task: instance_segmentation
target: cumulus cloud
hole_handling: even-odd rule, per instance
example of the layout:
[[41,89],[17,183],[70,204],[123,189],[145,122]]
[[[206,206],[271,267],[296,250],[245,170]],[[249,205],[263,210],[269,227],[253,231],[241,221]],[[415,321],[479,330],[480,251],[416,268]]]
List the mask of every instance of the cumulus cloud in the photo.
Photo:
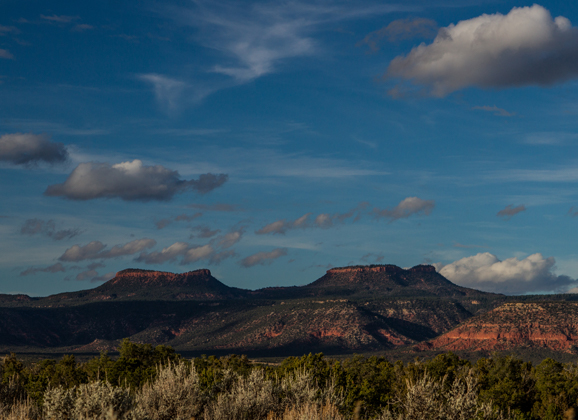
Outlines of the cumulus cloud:
[[578,31],[567,18],[560,16],[553,19],[549,11],[537,4],[530,7],[513,8],[507,15],[498,14],[484,15],[471,19],[458,22],[440,30],[432,43],[428,45],[422,44],[415,48],[406,56],[397,57],[390,63],[386,76],[410,80],[416,84],[427,86],[432,95],[442,97],[457,90],[471,86],[486,88],[500,88],[530,85],[549,85],[578,77]]
[[22,133],[16,133],[12,134],[7,134],[0,136],[0,161],[5,161],[17,165],[32,165],[40,163],[57,164],[66,162],[68,158],[68,153],[66,148],[63,143],[51,142],[49,136],[44,134]]
[[239,262],[242,266],[248,268],[257,265],[266,265],[271,264],[274,260],[287,255],[287,248],[278,248],[270,252],[259,252],[255,254],[249,256],[243,259]]
[[311,222],[310,217],[313,213],[307,213],[300,217],[294,220],[281,219],[271,223],[256,231],[255,234],[284,234],[289,230],[310,228],[314,227],[321,228],[329,228],[338,223],[343,223],[348,219],[353,217],[354,222],[355,221],[359,220],[364,210],[369,206],[369,202],[361,202],[354,208],[344,213],[324,213],[317,215]]
[[62,256],[58,257],[60,261],[75,262],[92,259],[110,259],[135,254],[156,245],[156,241],[152,239],[145,238],[141,239],[135,240],[123,245],[116,245],[105,251],[106,245],[99,241],[93,241],[83,246],[75,245],[67,249]]
[[32,235],[41,234],[49,237],[57,241],[72,238],[82,233],[80,229],[76,228],[56,230],[56,225],[53,220],[31,219],[27,219],[20,229],[20,234]]
[[49,266],[45,268],[30,268],[20,273],[21,276],[32,275],[40,272],[49,273],[65,272],[66,270],[64,266],[60,263],[56,263],[56,264]]
[[73,200],[87,200],[101,198],[118,198],[128,201],[149,201],[153,200],[166,201],[172,199],[174,195],[190,191],[194,191],[200,194],[205,194],[224,184],[228,177],[225,173],[216,175],[209,173],[200,175],[199,180],[181,180],[178,172],[170,170],[160,165],[146,166],[139,160],[134,160],[112,165],[105,163],[90,162],[79,164],[69,176],[64,183],[52,185],[47,188],[44,194],[48,196],[58,196]]
[[386,26],[376,31],[370,33],[361,41],[356,46],[367,45],[372,52],[377,52],[380,48],[381,41],[385,39],[389,42],[394,42],[417,38],[432,38],[436,35],[438,27],[436,22],[432,20],[424,18],[408,18],[393,21]]
[[376,217],[388,218],[392,221],[409,217],[416,214],[429,215],[435,206],[435,200],[424,200],[417,197],[407,197],[398,204],[398,205],[391,209],[381,209],[375,208],[373,211]]
[[498,212],[497,216],[505,219],[508,220],[513,216],[521,212],[526,211],[526,207],[524,205],[520,205],[516,207],[514,207],[510,204],[503,209]]
[[482,111],[492,112],[495,116],[510,117],[516,116],[516,113],[513,113],[509,112],[502,108],[498,108],[498,107],[494,105],[495,106],[475,106],[471,108],[474,110],[484,110]]
[[198,212],[192,215],[183,214],[176,216],[172,218],[168,218],[162,219],[154,223],[159,230],[164,228],[170,224],[174,221],[178,222],[181,221],[191,221],[197,218],[202,216],[202,213]]
[[545,258],[539,253],[531,255],[524,259],[512,258],[501,261],[494,255],[487,252],[464,258],[447,265],[436,264],[438,272],[453,282],[462,286],[470,287],[489,292],[512,294],[521,294],[535,292],[563,292],[578,282],[567,276],[559,276],[554,273],[555,259],[551,257]]

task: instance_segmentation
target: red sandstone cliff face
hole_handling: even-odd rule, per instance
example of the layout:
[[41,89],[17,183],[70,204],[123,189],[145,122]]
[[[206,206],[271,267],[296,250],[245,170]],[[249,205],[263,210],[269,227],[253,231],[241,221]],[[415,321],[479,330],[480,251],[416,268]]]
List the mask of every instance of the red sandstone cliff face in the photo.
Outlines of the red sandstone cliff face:
[[417,345],[415,349],[424,350],[434,349],[456,351],[458,350],[479,351],[510,350],[518,347],[551,349],[549,350],[578,353],[578,303],[568,302],[543,302],[541,303],[507,303],[483,315],[472,318],[456,328],[431,341]]

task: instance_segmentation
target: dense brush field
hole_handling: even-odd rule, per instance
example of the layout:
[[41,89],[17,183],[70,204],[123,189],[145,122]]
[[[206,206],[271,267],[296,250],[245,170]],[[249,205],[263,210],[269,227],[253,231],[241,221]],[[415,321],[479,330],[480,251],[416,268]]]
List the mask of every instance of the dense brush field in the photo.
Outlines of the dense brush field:
[[184,360],[169,347],[144,345],[123,341],[118,359],[113,360],[105,354],[84,363],[77,363],[73,356],[65,356],[60,361],[46,360],[26,366],[14,355],[6,356],[0,366],[2,381],[0,388],[0,419],[119,420],[222,420],[334,420],[357,419],[401,420],[532,419],[573,419],[578,396],[578,364],[562,364],[548,358],[536,366],[510,356],[496,356],[479,360],[473,364],[450,353],[440,355],[428,361],[400,362],[393,364],[381,357],[354,357],[338,361],[311,354],[298,358],[291,357],[274,366],[252,363],[244,356],[206,357]]

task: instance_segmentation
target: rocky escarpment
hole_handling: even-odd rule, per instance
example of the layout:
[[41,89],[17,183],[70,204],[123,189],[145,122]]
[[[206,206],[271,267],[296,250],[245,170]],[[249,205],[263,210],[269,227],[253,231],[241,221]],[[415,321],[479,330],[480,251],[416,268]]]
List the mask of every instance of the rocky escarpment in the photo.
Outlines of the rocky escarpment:
[[484,295],[488,294],[472,289],[465,288],[454,284],[438,273],[432,265],[419,265],[408,269],[404,269],[394,265],[370,265],[366,266],[338,267],[328,270],[324,276],[306,287],[310,290],[322,294],[349,291],[350,294],[386,294],[390,296],[431,296],[460,297]]
[[210,270],[203,269],[182,273],[175,273],[136,269],[126,269],[117,273],[115,277],[95,289],[54,295],[41,299],[38,305],[47,306],[72,303],[76,304],[88,302],[116,300],[120,299],[141,300],[215,300],[241,298],[246,295],[248,291],[227,286],[212,276]]
[[540,302],[538,303],[506,303],[485,314],[474,317],[454,329],[431,341],[419,344],[416,348],[421,350],[484,351],[509,350],[517,348],[540,348],[565,352],[578,353],[578,303],[570,302]]

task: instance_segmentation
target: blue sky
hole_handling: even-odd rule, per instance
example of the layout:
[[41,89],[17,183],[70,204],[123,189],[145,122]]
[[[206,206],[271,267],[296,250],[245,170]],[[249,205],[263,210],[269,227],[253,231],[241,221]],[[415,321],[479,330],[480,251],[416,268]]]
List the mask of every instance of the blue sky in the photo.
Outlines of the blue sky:
[[422,263],[432,263],[453,282],[485,290],[512,293],[558,292],[574,289],[578,268],[575,234],[578,221],[578,121],[578,8],[570,2],[471,1],[387,2],[261,2],[195,1],[51,2],[7,0],[0,7],[0,193],[0,293],[48,294],[95,287],[119,270],[130,267],[179,272],[206,268],[227,285],[246,288],[310,283],[332,266],[386,263],[407,267]]

